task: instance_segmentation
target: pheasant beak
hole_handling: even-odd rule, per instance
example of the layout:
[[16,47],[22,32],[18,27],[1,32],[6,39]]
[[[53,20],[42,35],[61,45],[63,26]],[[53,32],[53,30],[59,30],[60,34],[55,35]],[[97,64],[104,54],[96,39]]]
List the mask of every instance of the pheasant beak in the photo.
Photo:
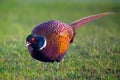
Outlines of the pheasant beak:
[[31,43],[28,42],[27,41],[25,46],[28,47]]

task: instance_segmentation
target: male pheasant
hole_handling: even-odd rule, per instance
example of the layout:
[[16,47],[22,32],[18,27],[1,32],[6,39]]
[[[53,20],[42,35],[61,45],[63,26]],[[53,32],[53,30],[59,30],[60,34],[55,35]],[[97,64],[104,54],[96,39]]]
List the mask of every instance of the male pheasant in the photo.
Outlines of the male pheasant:
[[113,12],[104,12],[106,13],[102,13],[89,16],[75,21],[69,24],[66,24],[62,22],[56,20],[52,20],[38,25],[33,29],[31,33],[26,39],[26,45],[28,48],[28,50],[31,56],[37,60],[44,62],[57,62],[59,64],[62,60],[68,49],[70,43],[72,43],[75,35],[75,32],[76,28],[77,28],[83,25],[84,24],[85,24],[101,17],[111,14],[113,14]]

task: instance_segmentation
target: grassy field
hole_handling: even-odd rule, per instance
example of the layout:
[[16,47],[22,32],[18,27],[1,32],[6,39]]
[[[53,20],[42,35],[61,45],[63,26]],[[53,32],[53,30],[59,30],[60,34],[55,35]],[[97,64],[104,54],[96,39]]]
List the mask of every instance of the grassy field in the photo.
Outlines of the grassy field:
[[70,45],[69,49],[65,58],[64,62],[61,63],[58,70],[56,68],[56,63],[50,64],[48,66],[46,71],[43,70],[43,63],[35,60],[29,55],[27,50],[24,45],[26,37],[31,31],[34,26],[45,21],[56,19],[64,22],[69,23],[77,19],[93,14],[109,11],[119,11],[120,7],[120,2],[112,2],[107,0],[103,2],[101,1],[97,2],[96,0],[93,0],[93,2],[84,1],[84,2],[76,0],[71,0],[68,2],[63,0],[57,1],[53,0],[49,1],[29,0],[1,0],[0,3],[0,80],[119,80],[120,78],[120,15],[116,14],[108,16],[102,18],[85,25],[76,31],[77,34],[75,38],[74,43]]

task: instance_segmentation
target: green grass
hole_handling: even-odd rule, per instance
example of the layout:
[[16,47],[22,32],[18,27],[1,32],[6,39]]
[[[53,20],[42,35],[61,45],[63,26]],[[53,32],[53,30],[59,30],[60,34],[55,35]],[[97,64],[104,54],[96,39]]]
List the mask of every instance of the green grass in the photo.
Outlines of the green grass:
[[22,0],[1,0],[0,3],[0,80],[68,80],[116,80],[120,79],[120,21],[120,15],[116,14],[104,17],[95,21],[85,25],[76,31],[77,35],[76,36],[73,44],[71,44],[65,58],[64,62],[61,63],[58,70],[56,70],[56,63],[50,64],[48,66],[46,71],[43,70],[43,63],[40,62],[33,59],[29,54],[27,50],[24,45],[25,43],[26,36],[29,34],[33,27],[42,22],[55,19],[68,23],[77,19],[80,18],[93,14],[109,11],[119,11],[120,5],[119,7],[120,2],[111,2],[107,0],[104,2],[100,1],[100,2],[95,1],[91,2],[83,1],[85,2],[75,0],[71,0],[68,2],[63,0],[61,1],[57,1],[53,0],[49,1],[27,0],[26,1]]

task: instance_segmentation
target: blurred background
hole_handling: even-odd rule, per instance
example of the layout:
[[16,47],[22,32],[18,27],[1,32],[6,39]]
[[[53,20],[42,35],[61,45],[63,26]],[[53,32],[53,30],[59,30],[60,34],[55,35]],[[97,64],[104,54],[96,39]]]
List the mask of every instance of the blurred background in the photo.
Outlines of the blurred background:
[[0,0],[0,79],[3,80],[36,80],[40,79],[41,80],[64,80],[68,79],[69,80],[87,79],[94,80],[92,79],[98,80],[102,79],[111,80],[115,80],[120,79],[120,14],[116,14],[107,16],[94,21],[85,25],[76,31],[77,34],[75,38],[74,43],[70,45],[69,49],[65,58],[64,62],[62,62],[58,70],[56,70],[56,63],[50,64],[48,66],[47,72],[43,70],[43,63],[42,63],[31,58],[27,50],[24,45],[25,45],[26,36],[27,36],[36,25],[49,20],[59,20],[68,24],[73,21],[77,19],[85,17],[91,15],[104,12],[108,12],[112,11],[119,12],[120,10],[120,1],[118,0],[90,0],[92,1],[86,0],[33,0]]

